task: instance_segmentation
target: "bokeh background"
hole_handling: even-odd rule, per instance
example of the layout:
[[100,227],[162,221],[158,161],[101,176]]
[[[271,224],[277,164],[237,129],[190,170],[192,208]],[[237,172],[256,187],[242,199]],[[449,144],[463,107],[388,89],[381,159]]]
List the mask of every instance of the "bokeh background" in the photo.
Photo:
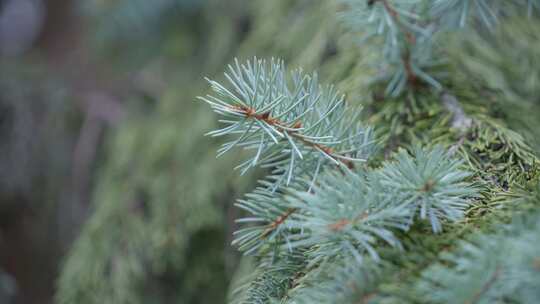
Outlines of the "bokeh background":
[[250,28],[251,1],[185,0],[0,0],[0,304],[65,303],[220,303],[225,301],[227,288],[239,262],[238,256],[229,246],[234,212],[230,201],[253,182],[251,177],[241,179],[232,170],[234,159],[215,160],[217,142],[203,136],[215,123],[212,114],[194,98],[207,90],[203,77],[217,75],[233,56]]

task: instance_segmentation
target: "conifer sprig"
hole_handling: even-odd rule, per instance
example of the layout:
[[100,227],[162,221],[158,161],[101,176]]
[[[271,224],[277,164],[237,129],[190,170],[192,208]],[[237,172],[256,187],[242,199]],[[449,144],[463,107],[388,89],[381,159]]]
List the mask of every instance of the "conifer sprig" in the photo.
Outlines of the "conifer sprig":
[[292,248],[301,247],[313,248],[309,253],[311,263],[315,263],[342,255],[354,257],[360,265],[367,253],[375,262],[379,260],[376,248],[376,244],[381,241],[391,246],[400,248],[400,243],[393,233],[393,229],[407,230],[410,223],[410,216],[408,208],[395,202],[397,194],[390,189],[385,189],[374,179],[370,180],[364,173],[359,173],[346,170],[343,174],[336,172],[326,172],[318,181],[312,192],[295,192],[289,198],[292,206],[300,210],[292,216],[289,225],[303,233],[294,235],[291,244]]
[[230,84],[230,89],[215,81],[209,81],[216,96],[209,95],[199,98],[211,105],[214,111],[225,117],[219,122],[226,123],[228,127],[208,133],[213,136],[233,135],[237,138],[223,145],[217,155],[222,154],[237,146],[246,149],[256,150],[254,155],[238,167],[244,172],[257,165],[266,168],[271,168],[271,175],[263,181],[261,186],[238,202],[237,206],[254,215],[237,221],[254,225],[236,231],[233,243],[246,254],[252,254],[265,244],[272,243],[289,243],[290,228],[287,221],[299,209],[291,206],[283,197],[284,192],[294,189],[301,191],[311,191],[320,173],[329,165],[341,167],[341,171],[355,167],[356,162],[364,161],[372,152],[374,144],[371,129],[363,126],[359,122],[359,110],[346,105],[343,97],[331,86],[322,87],[318,82],[316,74],[306,75],[300,70],[293,71],[289,76],[282,61],[273,59],[269,62],[255,58],[242,65],[236,60],[225,75]]
[[438,146],[431,150],[425,150],[417,146],[414,150],[412,156],[403,150],[399,152],[396,158],[396,162],[387,163],[378,173],[382,184],[389,189],[396,189],[400,194],[401,200],[413,210],[413,214],[417,215],[422,219],[429,219],[434,233],[442,231],[442,220],[455,221],[461,219],[465,210],[470,204],[470,199],[475,196],[476,190],[464,180],[472,174],[459,168],[463,163],[456,159],[451,158],[442,147]]
[[[282,61],[273,59],[268,63],[264,60],[254,58],[242,65],[236,60],[225,75],[231,86],[226,87],[215,81],[208,80],[215,94],[200,98],[209,104],[215,112],[223,117],[220,122],[226,124],[224,128],[207,133],[212,136],[235,135],[236,139],[223,145],[218,155],[225,153],[236,146],[255,151],[254,156],[238,166],[242,173],[255,166],[274,168],[276,186],[283,183],[287,185],[291,183],[293,176],[303,173],[313,176],[319,167],[330,164],[352,168],[355,162],[365,162],[365,147],[372,144],[367,139],[370,135],[370,128],[365,128],[358,122],[359,110],[346,105],[344,98],[333,86],[322,87],[318,82],[317,74],[307,75],[300,70],[293,71],[289,76]],[[300,162],[304,163],[303,168],[313,168],[312,172],[295,172]]]
[[[458,220],[476,189],[463,181],[471,174],[460,169],[460,162],[451,158],[441,146],[431,149],[415,149],[412,156],[404,152],[399,153],[395,161],[388,163],[376,171],[350,170],[330,170],[323,173],[310,191],[304,191],[307,181],[288,188],[287,192],[266,196],[267,204],[259,209],[250,210],[255,218],[273,211],[269,219],[278,217],[276,221],[257,227],[248,227],[246,231],[252,231],[253,251],[264,244],[265,231],[271,231],[273,240],[281,239],[280,246],[268,252],[304,252],[307,262],[303,269],[315,269],[301,279],[299,285],[288,293],[286,303],[310,303],[316,294],[322,303],[333,303],[333,299],[343,299],[344,303],[354,303],[355,299],[370,299],[372,290],[368,287],[376,281],[377,264],[381,262],[378,252],[381,246],[389,246],[401,250],[400,242],[394,232],[398,230],[407,231],[416,215],[425,207],[426,215],[435,214],[432,225],[435,232],[440,231],[444,219]],[[406,184],[402,188],[403,179],[411,180],[412,185]],[[335,292],[327,297],[321,295],[330,291]],[[280,206],[279,212],[274,212],[276,206]],[[357,275],[354,279],[346,273]],[[353,287],[360,283],[369,285]],[[247,198],[243,203],[252,204]],[[426,183],[433,189],[425,189]],[[345,266],[340,261],[348,261]]]
[[[365,1],[361,0],[342,0],[346,5],[347,9],[341,14],[346,23],[354,31],[362,34],[360,41],[364,44],[369,43],[373,45],[379,45],[383,55],[381,59],[382,73],[381,78],[387,81],[386,95],[397,96],[408,87],[417,87],[422,80],[438,89],[442,88],[439,82],[425,72],[425,69],[441,64],[432,57],[432,44],[433,26],[424,20],[424,10],[425,4],[423,0],[400,0],[396,1],[384,0]],[[377,38],[382,36],[382,42]]]
[[540,2],[536,0],[520,0],[498,1],[476,0],[437,0],[433,1],[419,0],[340,0],[346,4],[346,8],[341,14],[347,25],[354,31],[361,34],[360,43],[378,46],[382,50],[381,65],[381,76],[375,77],[375,81],[383,80],[387,82],[386,95],[397,96],[407,89],[414,89],[418,86],[420,81],[428,84],[438,91],[443,89],[440,80],[440,75],[432,69],[447,61],[445,51],[437,45],[437,39],[443,33],[455,31],[471,24],[475,25],[479,23],[491,31],[499,23],[500,19],[523,13],[522,7],[526,7],[529,16],[540,9]]
[[286,255],[265,256],[261,259],[253,273],[247,276],[247,280],[243,280],[232,292],[233,303],[250,304],[281,303],[280,299],[286,296],[291,286],[295,284],[296,276],[302,271],[305,266],[305,260],[302,252],[291,252]]
[[536,11],[540,10],[540,1],[536,0],[517,0],[499,1],[477,0],[436,0],[431,3],[429,14],[430,19],[437,20],[440,27],[448,30],[456,28],[462,28],[467,26],[471,21],[474,25],[476,20],[489,29],[493,29],[497,24],[501,18],[506,18],[516,14],[522,14],[524,10],[522,8],[526,8],[527,15],[530,16]]
[[236,206],[248,212],[250,216],[239,219],[236,222],[249,225],[234,232],[235,238],[231,244],[237,246],[244,254],[249,255],[255,252],[262,246],[269,243],[275,243],[279,244],[283,243],[290,244],[289,237],[291,227],[288,221],[292,214],[298,211],[297,208],[292,207],[283,199],[283,195],[279,193],[270,191],[265,187],[259,187],[251,193],[246,194],[245,198],[238,200]]

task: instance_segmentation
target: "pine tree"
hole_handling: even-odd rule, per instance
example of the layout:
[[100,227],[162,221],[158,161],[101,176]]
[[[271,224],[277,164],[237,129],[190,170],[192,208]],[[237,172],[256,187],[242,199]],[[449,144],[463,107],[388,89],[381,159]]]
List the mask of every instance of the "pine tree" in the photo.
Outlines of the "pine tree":
[[[534,165],[537,161],[520,136],[485,117],[467,115],[453,93],[446,75],[451,67],[447,62],[449,54],[439,44],[441,38],[467,31],[471,23],[489,33],[513,19],[536,14],[537,3],[533,1],[500,2],[489,4],[483,1],[346,1],[342,16],[349,28],[360,33],[360,46],[370,44],[370,48],[381,48],[375,59],[381,67],[369,82],[373,90],[384,87],[379,99],[394,99],[405,103],[406,110],[413,110],[421,96],[435,95],[452,117],[451,125],[459,138],[456,143],[421,147],[422,139],[398,138],[391,148],[410,146],[411,153],[402,149],[396,154],[391,152],[377,160],[377,146],[382,144],[361,121],[359,112],[347,104],[334,87],[319,85],[317,75],[295,70],[288,74],[282,60],[267,61],[255,58],[243,64],[235,61],[225,74],[227,85],[209,79],[213,93],[202,98],[218,115],[224,128],[207,133],[212,136],[228,136],[232,140],[223,144],[218,156],[236,147],[253,151],[252,156],[238,166],[242,174],[256,166],[268,169],[269,175],[260,181],[260,186],[236,204],[248,214],[237,222],[244,224],[233,242],[246,255],[254,256],[258,270],[254,278],[238,290],[233,303],[341,303],[403,301],[405,295],[380,292],[380,287],[392,270],[392,253],[419,250],[402,244],[401,239],[424,237],[428,223],[433,239],[445,237],[443,225],[456,228],[478,217],[474,210],[490,203],[494,196],[502,195],[493,189],[493,176],[482,169],[482,159],[473,160],[476,151],[464,148],[481,140],[471,136],[471,132],[482,132],[487,128],[516,154],[520,153]],[[457,269],[434,268],[427,270],[409,296],[426,303],[489,303],[511,300],[524,303],[536,300],[538,270],[535,251],[529,248],[536,225],[513,228],[518,239],[503,246],[497,236],[479,237],[475,245],[466,245],[449,258]],[[510,248],[518,248],[507,262],[503,255]],[[536,78],[530,78],[527,89],[537,89]],[[503,181],[502,192],[508,191],[508,181]],[[502,254],[489,255],[494,250]],[[510,100],[514,91],[508,90]]]
[[[233,159],[244,183],[262,174],[257,186],[234,204],[242,211],[232,244],[245,256],[230,290],[230,303],[532,303],[538,296],[538,235],[539,131],[538,34],[540,1],[532,0],[491,1],[477,0],[350,0],[320,1],[263,0],[250,3],[248,33],[233,51],[239,59],[232,60],[224,75],[208,78],[210,92],[202,95],[193,119],[174,117],[187,107],[174,108],[167,99],[157,115],[132,135],[133,125],[127,124],[111,142],[121,145],[131,137],[133,156],[118,155],[110,161],[96,198],[98,208],[67,260],[60,282],[59,300],[63,303],[166,303],[167,299],[140,288],[162,274],[181,287],[193,277],[201,284],[188,291],[181,290],[169,299],[180,302],[210,300],[196,295],[217,282],[176,265],[186,262],[198,231],[210,226],[215,237],[221,220],[210,202],[227,191],[225,181],[235,175],[227,167]],[[207,157],[199,159],[205,166],[186,165],[189,171],[204,170],[203,174],[180,180],[183,186],[191,182],[211,187],[202,197],[178,199],[163,194],[157,183],[148,185],[151,219],[136,207],[133,215],[124,212],[142,181],[130,176],[139,151],[153,155],[149,140],[175,141],[174,128],[190,128],[196,120],[198,132],[211,126],[210,109],[215,113],[220,126],[203,139],[193,139],[193,146],[213,149],[213,143],[220,143],[217,160]],[[181,245],[151,249],[170,224],[162,222],[170,208],[178,208],[182,223],[194,215],[189,210],[205,210],[208,214],[196,218],[204,222],[197,227],[175,230]],[[140,166],[137,176],[145,182],[156,177],[166,181],[173,175],[161,172],[170,160],[182,162],[199,149],[170,149],[148,167]],[[199,260],[202,269],[210,269],[219,246],[212,246],[207,260]],[[167,132],[161,127],[160,117],[167,117]],[[108,189],[124,184],[128,191]],[[168,204],[157,205],[163,197]]]

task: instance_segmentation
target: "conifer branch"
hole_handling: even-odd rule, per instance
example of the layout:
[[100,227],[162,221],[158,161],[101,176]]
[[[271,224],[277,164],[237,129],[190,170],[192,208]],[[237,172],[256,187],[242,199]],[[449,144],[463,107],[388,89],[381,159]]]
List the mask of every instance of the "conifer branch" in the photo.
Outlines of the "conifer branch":
[[322,176],[314,187],[313,193],[297,191],[287,198],[294,207],[302,211],[293,215],[288,225],[303,232],[299,234],[291,236],[290,248],[303,247],[312,248],[309,252],[311,262],[331,259],[338,255],[347,255],[353,257],[361,265],[365,254],[377,262],[379,257],[374,246],[377,241],[382,241],[394,247],[400,247],[400,243],[394,236],[392,229],[408,230],[410,220],[410,214],[407,208],[395,201],[397,194],[390,189],[382,189],[375,178],[369,178],[364,173],[347,170],[342,174],[329,171]]
[[352,168],[355,162],[363,162],[369,154],[369,150],[373,143],[370,128],[365,128],[358,122],[359,110],[346,105],[343,97],[332,86],[322,87],[318,82],[316,74],[306,75],[300,70],[293,71],[289,76],[282,61],[272,59],[270,63],[256,58],[242,66],[235,60],[235,66],[229,66],[229,72],[225,74],[230,84],[229,88],[208,79],[216,96],[210,95],[199,98],[208,103],[214,111],[226,118],[219,121],[229,126],[207,133],[213,136],[236,135],[237,139],[223,145],[218,154],[222,154],[237,146],[242,148],[256,151],[254,156],[237,167],[244,172],[255,166],[274,168],[274,190],[282,184],[289,185],[295,175],[306,174],[313,177],[321,168],[330,164]]
[[[438,89],[442,88],[440,84],[422,69],[440,64],[432,59],[431,42],[432,26],[424,21],[423,11],[419,10],[423,5],[421,0],[399,0],[395,1],[383,0],[366,1],[360,0],[341,0],[348,4],[349,9],[341,14],[353,30],[363,34],[361,40],[364,45],[367,40],[373,40],[373,46],[382,48],[383,79],[388,82],[385,93],[392,96],[397,96],[407,87],[415,89],[421,80]],[[372,39],[380,36],[384,38],[381,46],[380,39]],[[382,80],[378,78],[374,81]]]
[[401,59],[405,70],[408,83],[413,89],[417,83],[417,77],[413,70],[412,66],[410,50],[412,46],[416,43],[416,40],[413,33],[410,32],[403,23],[397,10],[392,7],[387,0],[376,0],[371,3],[381,2],[386,10],[394,21],[399,27],[400,30],[403,34],[407,43],[404,48],[401,55]]
[[361,40],[363,44],[372,38],[382,36],[383,40],[382,46],[379,40],[373,40],[373,45],[378,46],[382,51],[383,77],[376,78],[374,81],[387,80],[386,94],[396,97],[406,88],[416,88],[420,81],[428,84],[438,91],[443,89],[434,71],[425,72],[439,65],[446,60],[447,56],[444,49],[436,47],[439,34],[456,31],[470,24],[480,23],[490,30],[494,29],[501,19],[524,13],[522,7],[526,7],[529,16],[540,10],[540,3],[534,0],[489,1],[483,0],[438,0],[432,1],[411,0],[340,0],[348,5],[348,9],[341,14],[351,29],[362,34]]
[[[360,268],[368,261],[380,262],[379,250],[382,245],[401,249],[401,243],[394,233],[399,230],[407,231],[418,212],[422,219],[429,218],[434,232],[442,231],[442,221],[459,219],[476,190],[463,180],[470,174],[459,169],[460,162],[450,159],[441,147],[430,150],[416,149],[413,158],[405,153],[398,154],[397,162],[387,162],[381,169],[373,171],[365,167],[352,166],[352,162],[365,160],[373,150],[371,131],[358,124],[358,112],[350,110],[331,86],[323,90],[316,81],[316,75],[307,76],[297,71],[288,79],[281,61],[272,61],[268,66],[264,61],[256,59],[244,65],[235,64],[226,75],[232,87],[227,88],[214,81],[210,81],[216,96],[210,95],[201,99],[210,104],[215,112],[225,117],[221,122],[228,124],[225,128],[210,132],[212,136],[237,135],[237,139],[223,145],[222,154],[236,146],[256,150],[255,155],[240,166],[244,171],[257,165],[271,168],[273,173],[259,187],[238,202],[237,206],[251,214],[236,221],[248,225],[235,232],[233,244],[246,254],[260,254],[264,257],[275,254],[286,255],[302,251],[309,270],[339,259],[353,259]],[[270,294],[253,289],[254,294],[268,298]],[[305,276],[301,276],[295,285],[301,286]],[[326,170],[338,164],[339,171]],[[276,282],[271,276],[268,283]]]
[[354,161],[349,157],[335,153],[331,147],[325,145],[311,140],[307,137],[305,137],[301,134],[302,126],[301,120],[296,121],[293,125],[289,126],[282,122],[278,119],[271,116],[269,112],[261,113],[257,113],[255,109],[243,106],[236,106],[231,109],[236,110],[247,118],[249,118],[261,121],[271,126],[285,134],[286,133],[295,138],[300,142],[307,146],[328,156],[334,160],[342,163],[350,169],[354,168]]
[[296,288],[292,289],[285,304],[293,304],[332,303],[369,303],[370,300],[375,300],[377,296],[375,292],[377,282],[381,276],[381,269],[378,264],[367,258],[361,266],[353,259],[345,258],[340,258],[329,263],[325,263],[317,269],[308,273],[301,279]]
[[534,266],[540,255],[540,214],[536,212],[515,218],[510,225],[499,227],[499,232],[494,234],[478,234],[471,242],[463,242],[456,252],[440,256],[444,263],[433,265],[422,273],[422,281],[417,284],[417,292],[429,303],[448,303],[452,304],[465,303],[497,303],[501,301],[516,303],[534,303],[540,294],[540,273],[539,268]]
[[297,208],[289,208],[285,213],[281,215],[275,220],[271,223],[269,224],[267,229],[263,231],[262,236],[264,238],[271,232],[275,230],[278,226],[284,223],[292,214],[298,210]]
[[482,285],[479,291],[474,294],[471,300],[465,302],[465,304],[474,304],[478,303],[481,298],[495,283],[499,277],[501,271],[500,266],[497,266],[495,270],[491,275],[489,279]]
[[292,252],[285,255],[279,255],[271,257],[266,256],[262,258],[258,266],[253,273],[248,276],[249,281],[237,287],[233,292],[234,303],[249,304],[255,303],[259,304],[270,303],[274,303],[274,301],[279,301],[286,296],[289,290],[294,284],[294,280],[305,266],[304,258],[302,252]]
[[388,162],[378,173],[382,184],[389,188],[399,189],[403,202],[412,207],[413,213],[417,213],[421,219],[429,219],[433,232],[437,233],[442,231],[441,219],[455,221],[462,218],[464,211],[470,204],[470,200],[476,196],[476,189],[464,180],[472,174],[460,169],[462,162],[450,157],[440,145],[428,151],[416,146],[411,157],[405,150],[398,153],[396,162]]
[[269,65],[263,60],[254,59],[242,65],[235,61],[235,67],[230,66],[226,77],[232,85],[230,89],[214,81],[209,80],[217,96],[207,96],[201,99],[210,104],[214,111],[228,118],[219,121],[230,125],[222,129],[210,132],[211,136],[220,136],[229,134],[238,135],[237,140],[224,144],[219,154],[225,153],[235,146],[256,150],[255,155],[239,166],[243,172],[256,165],[272,169],[272,173],[253,194],[248,194],[245,200],[241,200],[236,205],[257,216],[238,220],[241,222],[259,223],[257,226],[241,229],[235,233],[236,239],[232,242],[247,254],[251,254],[267,243],[288,241],[288,228],[283,225],[299,209],[290,207],[283,198],[284,191],[295,189],[302,191],[310,191],[324,168],[330,165],[351,169],[355,167],[354,162],[364,161],[371,153],[373,142],[371,129],[363,127],[358,121],[359,111],[348,107],[342,97],[330,86],[323,88],[318,84],[316,75],[305,75],[299,70],[294,72],[288,78],[283,62],[278,60],[272,60]]

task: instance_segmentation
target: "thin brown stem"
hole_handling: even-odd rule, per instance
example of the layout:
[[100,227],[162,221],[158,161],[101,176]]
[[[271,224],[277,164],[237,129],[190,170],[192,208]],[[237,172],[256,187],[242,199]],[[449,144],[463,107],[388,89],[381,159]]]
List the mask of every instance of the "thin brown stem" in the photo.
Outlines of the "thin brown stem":
[[[317,143],[311,141],[302,136],[297,130],[302,127],[301,121],[297,121],[291,126],[290,126],[276,118],[272,117],[269,112],[261,113],[257,113],[255,109],[245,106],[233,106],[235,111],[244,114],[247,118],[251,118],[262,121],[270,125],[280,131],[288,134],[304,144],[305,145],[313,148],[322,152],[335,160],[340,162],[350,169],[354,169],[354,164],[350,159],[345,159],[340,155],[336,154],[334,150],[330,147]],[[297,208],[289,208],[286,212],[280,215],[279,217],[269,224],[267,228],[262,232],[262,237],[265,238],[295,212],[297,211]]]
[[365,211],[351,220],[347,219],[341,219],[332,224],[328,225],[328,228],[333,231],[339,231],[349,224],[353,224],[359,221],[361,221],[368,217],[369,213],[370,212]]
[[400,18],[399,13],[391,6],[387,0],[376,0],[371,3],[373,3],[377,1],[381,2],[385,9],[403,33],[408,44],[406,48],[401,57],[402,63],[403,63],[408,82],[411,87],[416,87],[418,83],[418,77],[414,72],[412,68],[412,60],[410,52],[411,47],[416,44],[416,39],[414,35],[407,29]]
[[340,162],[345,165],[350,169],[354,169],[354,163],[350,160],[344,158],[338,154],[330,147],[317,143],[311,141],[302,136],[298,131],[294,130],[290,130],[291,128],[295,129],[299,129],[302,127],[302,123],[298,120],[294,125],[290,126],[271,116],[269,112],[262,113],[257,113],[254,109],[244,106],[234,106],[234,109],[238,112],[240,112],[249,118],[253,118],[258,120],[263,121],[268,124],[280,131],[286,133],[295,138],[301,142],[305,145],[313,148],[320,151],[329,156],[333,159]]
[[262,237],[265,238],[273,231],[279,226],[292,214],[297,211],[297,208],[289,208],[285,213],[281,215],[275,220],[271,223],[267,227],[262,234]]
[[474,294],[471,300],[466,302],[466,304],[474,304],[478,302],[483,294],[485,294],[492,286],[495,283],[499,276],[500,272],[500,267],[497,267],[495,271],[488,281],[486,282],[478,292]]

